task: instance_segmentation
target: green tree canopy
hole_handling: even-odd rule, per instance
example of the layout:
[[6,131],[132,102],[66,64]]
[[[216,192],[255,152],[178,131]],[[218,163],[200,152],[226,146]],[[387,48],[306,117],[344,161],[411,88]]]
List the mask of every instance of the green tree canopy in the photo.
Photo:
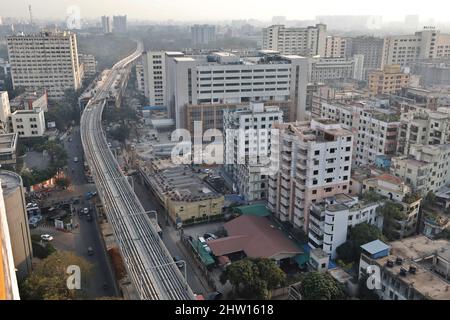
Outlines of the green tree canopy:
[[255,259],[246,258],[242,260],[232,263],[221,276],[221,280],[224,284],[228,279],[233,287],[233,288],[238,295],[245,298],[266,299],[270,298],[272,290],[284,284],[286,280],[286,276],[285,274],[272,259],[261,258]]
[[79,290],[71,290],[67,288],[67,280],[70,275],[66,273],[68,266],[72,265],[76,265],[80,267],[82,281],[89,277],[91,266],[84,258],[78,256],[71,252],[64,251],[60,251],[52,254],[37,264],[32,272],[21,284],[20,288],[21,298],[27,300],[71,300],[80,298]]
[[310,272],[305,274],[305,275],[301,281],[300,287],[300,291],[302,295],[302,299],[307,300],[335,300],[344,299],[345,297],[343,290],[342,285],[333,279],[329,273]]
[[361,223],[350,229],[348,241],[343,244],[336,249],[339,259],[340,259],[347,263],[354,262],[358,260],[360,256],[360,246],[369,242],[379,239],[382,241],[387,241],[386,238],[380,230],[376,226],[365,223]]

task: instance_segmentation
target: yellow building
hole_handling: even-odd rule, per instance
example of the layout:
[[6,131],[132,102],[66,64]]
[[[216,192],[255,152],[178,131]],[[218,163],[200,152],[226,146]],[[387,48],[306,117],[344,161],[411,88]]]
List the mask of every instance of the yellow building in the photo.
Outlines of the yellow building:
[[224,205],[224,196],[216,191],[210,186],[204,182],[198,174],[188,167],[178,166],[177,167],[167,168],[152,174],[147,174],[148,179],[146,180],[165,207],[172,221],[187,224],[197,223],[217,219],[222,215],[222,209]]
[[398,93],[401,89],[409,86],[410,80],[410,75],[402,72],[400,65],[387,65],[381,70],[375,70],[369,73],[369,77],[368,86],[371,95],[388,94],[393,94]]

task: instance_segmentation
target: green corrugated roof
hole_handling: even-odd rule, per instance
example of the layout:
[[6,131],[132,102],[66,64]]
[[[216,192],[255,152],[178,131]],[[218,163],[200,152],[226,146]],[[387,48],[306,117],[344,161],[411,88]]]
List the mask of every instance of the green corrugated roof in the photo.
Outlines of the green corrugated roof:
[[196,252],[197,251],[203,264],[207,266],[208,266],[215,263],[215,261],[211,254],[207,252],[205,248],[201,245],[200,245],[199,241],[194,239],[191,243],[191,244]]
[[251,215],[264,217],[262,216],[268,216],[271,214],[264,204],[256,204],[252,205],[242,206],[234,208],[235,212],[239,213],[243,215]]
[[304,254],[300,254],[294,257],[295,262],[300,266],[304,265],[305,264],[309,261],[310,258],[309,253],[302,253]]

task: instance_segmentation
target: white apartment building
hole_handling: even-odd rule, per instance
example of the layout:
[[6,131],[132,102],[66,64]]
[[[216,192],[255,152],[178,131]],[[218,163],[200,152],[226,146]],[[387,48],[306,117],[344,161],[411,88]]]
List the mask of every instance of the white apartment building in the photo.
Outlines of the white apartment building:
[[8,92],[6,91],[0,91],[0,134],[5,134],[10,132],[9,124],[9,120],[11,113],[10,105],[9,101]]
[[37,137],[43,136],[46,128],[45,123],[44,111],[39,108],[31,110],[17,110],[11,114],[11,127],[13,131],[18,134],[20,138]]
[[279,138],[279,172],[269,177],[269,187],[268,208],[282,221],[290,222],[295,228],[303,228],[307,233],[309,222],[309,210],[312,203],[324,198],[332,196],[336,194],[348,192],[350,178],[353,142],[353,136],[350,131],[343,129],[342,125],[332,120],[319,118],[308,121],[280,124],[274,127],[280,129]]
[[325,53],[324,57],[336,58],[341,57],[345,57],[349,56],[347,39],[343,37],[338,36],[328,35],[326,38]]
[[78,90],[81,86],[81,73],[80,64],[78,58],[76,33],[65,31],[63,32],[42,32],[37,34],[8,36],[7,39],[8,52],[11,66],[11,75],[14,89],[20,87],[31,88],[43,88],[47,90],[49,98],[59,99],[64,97],[64,91],[68,89]]
[[342,124],[345,129],[350,130],[354,133],[355,140],[354,157],[354,165],[359,166],[374,165],[377,155],[394,155],[397,148],[397,138],[400,125],[397,116],[372,106],[373,101],[358,101],[360,102],[340,103],[330,103],[322,102],[320,117],[332,119]]
[[377,155],[385,155],[390,156],[395,154],[397,147],[397,138],[400,125],[399,119],[396,115],[384,113],[374,110],[360,109],[357,124],[358,133],[355,137],[356,143],[355,162],[356,166],[374,165]]
[[216,40],[216,29],[214,25],[194,25],[192,26],[191,27],[191,35],[193,46],[196,47],[203,45],[205,45],[212,41]]
[[347,241],[348,231],[351,228],[362,223],[367,223],[376,226],[381,230],[383,226],[383,216],[377,213],[377,208],[384,203],[380,202],[369,202],[359,201],[357,197],[351,197],[345,194],[338,194],[332,197],[328,197],[319,202],[315,202],[311,206],[309,214],[308,244],[312,249],[319,248],[329,255],[332,259],[336,258],[336,249],[341,245]]
[[413,35],[403,35],[386,37],[385,41],[384,60],[384,64],[390,65],[395,64],[405,65],[418,59],[440,58],[445,57],[450,57],[450,34],[444,34],[432,27],[426,27],[424,30],[417,32]]
[[154,106],[167,106],[166,93],[166,67],[165,65],[166,61],[164,52],[156,51],[149,51],[142,55],[142,62],[144,73],[144,86],[145,84],[144,93],[145,97],[149,100],[149,105]]
[[110,17],[108,16],[102,16],[101,19],[102,29],[103,33],[107,34],[112,32],[112,22]]
[[399,177],[412,187],[413,190],[425,195],[430,191],[436,193],[440,188],[450,184],[450,169],[449,165],[450,157],[450,144],[434,145],[417,145],[410,145],[409,156],[392,157],[391,169],[391,173]]
[[184,57],[175,57],[166,59],[167,71],[167,97],[171,116],[175,118],[177,128],[187,128],[186,105],[235,105],[252,101],[263,102],[282,102],[291,103],[290,114],[284,116],[288,119],[302,120],[305,116],[306,100],[306,90],[308,79],[308,59],[300,56],[284,56],[272,51],[262,51],[256,56],[242,58],[229,52],[215,52],[208,56]]
[[95,56],[90,54],[79,54],[78,57],[79,61],[84,67],[84,76],[87,77],[91,77],[95,75],[97,71],[97,63],[95,59]]
[[115,33],[125,33],[127,30],[127,16],[125,15],[119,15],[117,16],[113,16],[112,25],[112,31]]
[[357,59],[341,57],[333,58],[326,58],[316,57],[310,58],[309,82],[322,83],[328,80],[349,79],[354,79],[355,77],[361,79],[362,75],[361,61],[362,57],[358,55]]
[[270,161],[271,149],[271,129],[274,124],[283,122],[283,112],[276,106],[271,106],[253,102],[246,108],[241,108],[233,110],[225,110],[223,119],[224,123],[225,141],[224,159],[226,164],[225,171],[232,179],[239,194],[243,195],[246,201],[253,201],[267,198],[268,192],[268,174],[264,169],[271,165],[264,160]]
[[309,26],[305,28],[287,28],[283,25],[273,25],[263,29],[263,39],[262,50],[274,50],[286,55],[303,55],[308,56],[319,55],[323,57],[326,56],[326,40],[327,36],[326,25],[322,24],[317,24],[314,26]]
[[399,129],[397,152],[404,155],[408,155],[411,144],[433,145],[450,143],[450,113],[448,108],[440,108],[436,111],[417,106],[404,104],[401,108],[401,114],[400,119],[401,125]]

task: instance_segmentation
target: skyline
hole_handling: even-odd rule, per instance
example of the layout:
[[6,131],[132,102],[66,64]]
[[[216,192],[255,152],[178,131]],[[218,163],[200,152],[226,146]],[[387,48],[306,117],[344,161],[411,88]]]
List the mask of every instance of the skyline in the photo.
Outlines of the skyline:
[[[66,10],[71,6],[79,6],[82,19],[94,19],[104,15],[127,15],[130,20],[145,20],[162,21],[166,20],[185,21],[209,21],[243,19],[271,20],[273,16],[285,16],[289,20],[312,20],[321,15],[362,15],[383,16],[383,22],[402,21],[406,15],[420,15],[421,20],[428,20],[432,19],[438,22],[446,22],[450,21],[445,9],[450,9],[450,4],[442,0],[437,1],[433,7],[423,7],[423,3],[417,0],[406,2],[394,2],[387,0],[379,0],[376,7],[366,4],[362,4],[356,0],[347,0],[339,1],[325,0],[318,3],[310,3],[306,5],[293,0],[281,0],[275,7],[270,3],[266,3],[256,0],[248,0],[244,2],[236,0],[230,0],[218,10],[216,6],[205,0],[193,0],[190,6],[186,7],[183,0],[173,0],[169,2],[160,0],[153,0],[149,3],[145,0],[132,0],[128,1],[110,0],[100,0],[95,2],[84,0],[75,1],[69,0],[47,0],[45,7],[40,0],[20,0],[12,3],[5,0],[0,0],[0,5],[5,5],[1,12],[1,17],[29,18],[28,5],[32,5],[33,18],[37,20],[61,18],[67,15]],[[444,10],[433,10],[438,6]]]

